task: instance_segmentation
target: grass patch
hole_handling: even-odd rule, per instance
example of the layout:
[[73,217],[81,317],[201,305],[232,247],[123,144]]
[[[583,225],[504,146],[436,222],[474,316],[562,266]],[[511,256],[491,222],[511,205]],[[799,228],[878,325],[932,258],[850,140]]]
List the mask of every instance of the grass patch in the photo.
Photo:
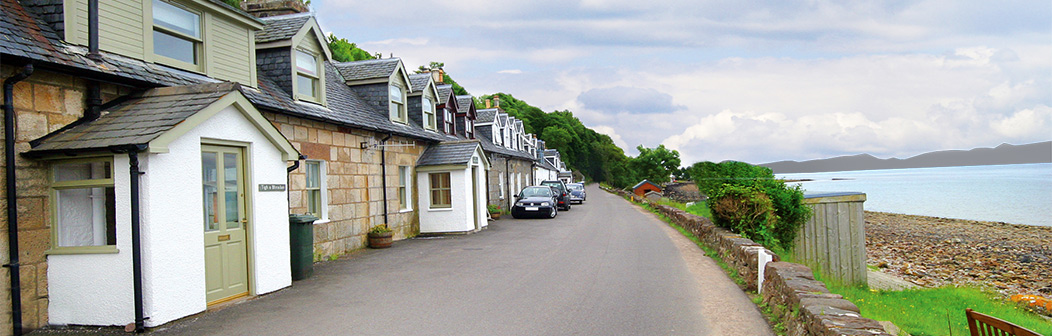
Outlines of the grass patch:
[[701,201],[693,204],[689,207],[686,207],[684,210],[692,214],[703,217],[707,218],[712,219],[711,213],[706,201]]
[[1052,335],[1052,323],[1044,318],[1032,313],[1013,303],[1004,301],[995,294],[974,288],[964,287],[950,287],[915,289],[900,291],[875,291],[862,287],[835,287],[830,287],[831,292],[842,295],[848,300],[859,306],[863,316],[871,319],[891,321],[904,331],[916,336],[927,335],[968,335],[969,331],[965,314],[966,307],[1024,327],[1043,335]]

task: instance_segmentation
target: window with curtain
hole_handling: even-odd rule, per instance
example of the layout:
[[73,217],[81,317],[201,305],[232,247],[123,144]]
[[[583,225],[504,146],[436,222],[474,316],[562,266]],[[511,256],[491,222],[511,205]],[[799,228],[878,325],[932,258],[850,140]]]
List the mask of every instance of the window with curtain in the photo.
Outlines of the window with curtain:
[[54,250],[112,246],[115,250],[116,240],[115,190],[113,181],[111,160],[107,159],[59,163],[52,166],[51,186],[52,192],[54,221],[52,246]]
[[431,200],[431,208],[451,208],[451,193],[450,172],[445,172],[443,173],[429,173]]
[[198,69],[200,64],[202,39],[201,28],[201,15],[195,12],[161,0],[153,0],[152,6],[153,20],[153,46],[154,54],[162,57],[160,61],[186,68]]

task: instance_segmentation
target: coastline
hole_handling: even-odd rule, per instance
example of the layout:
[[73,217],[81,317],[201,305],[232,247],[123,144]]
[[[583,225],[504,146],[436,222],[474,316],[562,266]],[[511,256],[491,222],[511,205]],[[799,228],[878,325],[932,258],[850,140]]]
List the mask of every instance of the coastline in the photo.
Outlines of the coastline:
[[1052,227],[1015,224],[866,211],[865,217],[867,264],[877,267],[883,272],[898,276],[922,287],[937,287],[950,284],[985,287],[1007,296],[1019,294],[1037,295],[1052,299]]

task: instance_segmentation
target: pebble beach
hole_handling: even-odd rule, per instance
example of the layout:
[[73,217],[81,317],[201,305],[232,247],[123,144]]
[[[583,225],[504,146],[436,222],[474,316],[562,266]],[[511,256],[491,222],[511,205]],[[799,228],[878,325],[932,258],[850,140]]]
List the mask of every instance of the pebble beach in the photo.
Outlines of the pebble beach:
[[1007,223],[943,218],[867,211],[865,228],[868,264],[879,268],[882,272],[894,275],[923,287],[937,287],[945,285],[964,285],[988,288],[1008,296],[1019,294],[1037,295],[1052,299],[1052,227],[1011,224]]

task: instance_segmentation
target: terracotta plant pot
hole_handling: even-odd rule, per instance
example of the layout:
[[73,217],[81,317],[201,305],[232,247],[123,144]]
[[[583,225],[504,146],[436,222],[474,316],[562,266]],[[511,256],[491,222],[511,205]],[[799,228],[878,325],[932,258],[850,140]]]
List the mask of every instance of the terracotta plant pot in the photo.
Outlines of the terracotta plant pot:
[[393,242],[393,232],[388,232],[384,233],[368,233],[368,247],[378,249],[383,248],[387,248],[391,246]]
[[501,217],[501,213],[490,213],[491,218],[495,220],[497,220]]

